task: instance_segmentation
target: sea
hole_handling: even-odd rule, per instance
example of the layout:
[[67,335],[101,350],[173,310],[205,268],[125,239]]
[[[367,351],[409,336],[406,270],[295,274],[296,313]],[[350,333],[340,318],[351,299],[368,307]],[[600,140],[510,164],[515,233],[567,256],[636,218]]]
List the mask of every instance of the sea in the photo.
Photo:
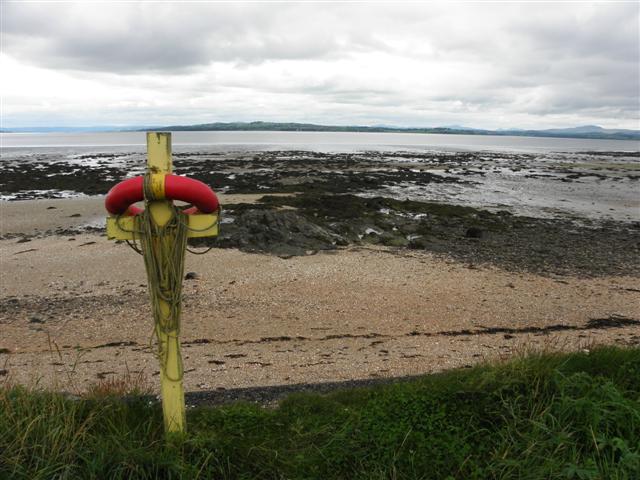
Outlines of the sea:
[[[509,136],[395,133],[338,132],[219,131],[180,131],[171,133],[174,151],[200,150],[204,147],[212,151],[242,150],[247,151],[286,150],[304,150],[328,152],[344,152],[370,150],[383,151],[407,150],[412,151],[496,151],[536,153],[541,152],[616,151],[635,152],[640,151],[640,141]],[[43,149],[105,152],[126,150],[143,151],[145,147],[145,132],[128,132],[69,133],[0,133],[0,148],[4,154],[16,148],[25,149]]]

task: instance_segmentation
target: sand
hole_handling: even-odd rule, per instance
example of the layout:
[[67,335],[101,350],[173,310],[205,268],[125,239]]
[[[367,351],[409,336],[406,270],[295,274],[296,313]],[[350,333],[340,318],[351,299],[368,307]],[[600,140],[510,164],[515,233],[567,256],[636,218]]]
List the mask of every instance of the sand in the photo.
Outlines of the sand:
[[[182,343],[185,362],[185,389],[192,391],[403,376],[473,365],[481,360],[506,358],[527,348],[589,349],[595,344],[640,344],[640,292],[638,278],[627,276],[585,278],[536,275],[468,265],[424,252],[376,247],[349,247],[333,252],[286,259],[217,248],[202,256],[187,255],[185,271],[197,273],[197,278],[184,281]],[[158,364],[149,345],[152,326],[142,258],[124,244],[118,244],[97,233],[44,234],[103,221],[102,198],[1,202],[0,279],[0,379],[76,392],[100,381],[126,374],[142,375],[157,392]],[[222,202],[254,201],[257,196],[223,197]]]

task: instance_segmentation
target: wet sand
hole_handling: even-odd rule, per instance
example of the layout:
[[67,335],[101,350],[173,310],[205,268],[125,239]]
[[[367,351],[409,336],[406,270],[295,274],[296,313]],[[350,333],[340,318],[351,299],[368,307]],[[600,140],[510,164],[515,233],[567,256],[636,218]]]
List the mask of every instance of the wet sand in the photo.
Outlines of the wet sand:
[[[467,366],[485,359],[505,358],[524,348],[587,348],[596,343],[640,345],[640,282],[636,276],[601,276],[594,278],[509,272],[495,267],[479,267],[422,251],[371,246],[353,246],[314,255],[285,258],[269,255],[243,253],[234,249],[215,249],[203,256],[187,255],[185,271],[197,273],[194,280],[185,280],[182,331],[186,391],[194,391],[405,376]],[[115,244],[97,232],[73,233],[80,226],[98,222],[103,218],[101,198],[1,202],[0,266],[2,286],[0,294],[0,379],[74,391],[104,379],[139,373],[156,389],[158,381],[158,364],[149,345],[152,325],[142,258],[124,244]],[[243,195],[222,200],[233,204],[256,199]]]

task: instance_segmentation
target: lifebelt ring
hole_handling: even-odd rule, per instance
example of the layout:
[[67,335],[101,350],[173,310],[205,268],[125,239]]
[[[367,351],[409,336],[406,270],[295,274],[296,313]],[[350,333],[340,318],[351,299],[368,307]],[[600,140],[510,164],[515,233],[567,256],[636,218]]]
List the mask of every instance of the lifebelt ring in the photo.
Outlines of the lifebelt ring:
[[[219,209],[219,202],[216,195],[211,188],[202,182],[188,177],[167,174],[161,176],[162,185],[160,198],[170,200],[180,200],[195,206],[183,211],[184,214],[213,213]],[[144,210],[133,205],[134,203],[144,200],[144,176],[138,176],[123,181],[113,187],[107,194],[105,201],[106,210],[113,215],[136,215],[142,213]]]

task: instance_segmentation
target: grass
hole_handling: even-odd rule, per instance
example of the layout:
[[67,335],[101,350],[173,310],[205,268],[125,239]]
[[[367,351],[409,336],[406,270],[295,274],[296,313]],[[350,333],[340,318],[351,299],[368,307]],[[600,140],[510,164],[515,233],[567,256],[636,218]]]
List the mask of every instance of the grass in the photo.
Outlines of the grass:
[[418,380],[371,388],[339,391],[327,396],[294,394],[273,409],[240,403],[218,408],[200,407],[188,411],[189,434],[164,441],[160,406],[140,397],[124,401],[99,390],[99,396],[77,399],[15,387],[0,388],[0,478],[48,479],[53,478],[168,478],[275,479],[279,478],[330,479],[636,479],[640,478],[640,350],[603,347],[588,352],[532,354],[502,363],[426,376]]

